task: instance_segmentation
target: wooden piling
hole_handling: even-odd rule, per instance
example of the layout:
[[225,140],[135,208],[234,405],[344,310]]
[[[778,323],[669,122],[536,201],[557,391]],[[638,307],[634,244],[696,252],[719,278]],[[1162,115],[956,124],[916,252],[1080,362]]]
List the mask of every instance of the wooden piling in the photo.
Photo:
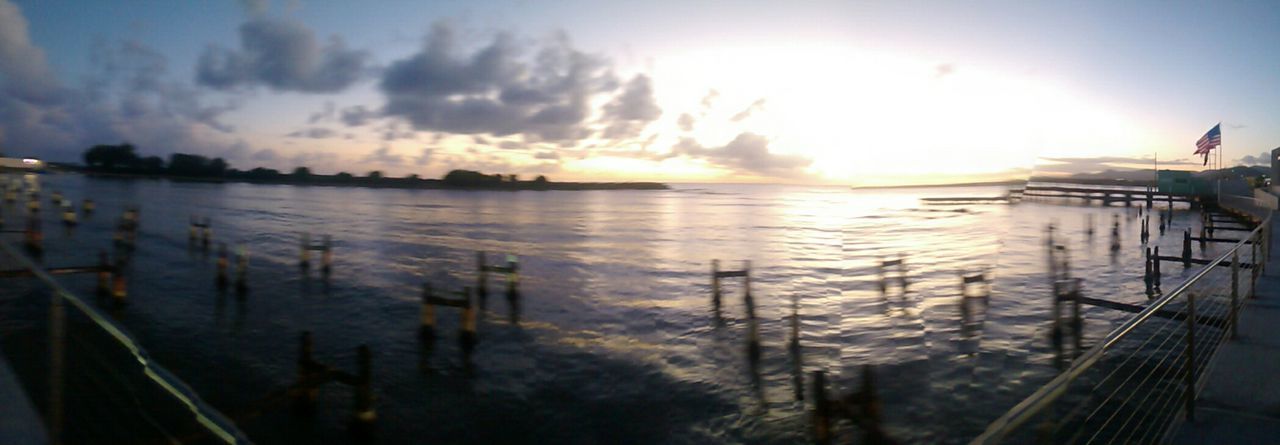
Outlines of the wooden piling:
[[94,201],[86,198],[82,202],[82,211],[86,216],[93,213],[96,209],[96,205]]
[[463,291],[463,297],[466,302],[461,314],[460,333],[460,340],[464,353],[469,356],[472,352],[478,340],[476,330],[476,314],[472,303],[470,287],[465,287]]
[[291,393],[295,408],[302,411],[309,412],[313,410],[318,399],[319,391],[313,376],[319,367],[313,358],[314,347],[312,333],[308,331],[303,331],[300,336],[298,358],[296,364],[296,379],[294,387]]
[[37,217],[29,217],[26,229],[24,232],[24,244],[27,251],[33,254],[39,254],[43,252],[43,234],[41,226],[41,220]]
[[126,303],[127,293],[127,284],[124,272],[125,263],[123,257],[117,259],[113,269],[112,280],[112,296],[117,305],[122,305]]
[[1159,253],[1159,246],[1155,246],[1153,253],[1153,278],[1155,287],[1158,288],[1161,286],[1161,280],[1162,276],[1161,271],[1161,261]]
[[330,235],[323,235],[323,243],[321,259],[322,262],[321,267],[321,272],[324,277],[329,277],[331,273],[332,259],[332,244]]
[[111,294],[111,266],[106,251],[100,251],[98,258],[98,270],[96,274],[97,278],[96,291],[101,298]]
[[756,317],[754,299],[750,287],[750,261],[744,261],[744,272],[746,273],[744,277],[744,304],[746,309],[748,322],[748,340],[747,345],[749,358],[753,363],[758,362],[761,354],[758,327],[758,321]]
[[309,233],[303,233],[301,237],[300,248],[300,267],[305,271],[309,269],[310,259],[310,237]]
[[721,305],[720,274],[719,276],[719,259],[712,259],[712,285],[711,283],[712,290],[712,299],[713,305],[717,313],[719,312]]
[[432,288],[430,283],[424,283],[421,297],[422,303],[420,318],[420,336],[426,339],[434,339],[436,320],[435,305],[431,303],[432,293]]
[[227,268],[228,270],[228,253],[226,243],[220,243],[219,246],[216,263],[216,274],[215,285],[219,291],[223,290],[227,287],[228,281]]
[[1182,255],[1182,260],[1185,269],[1191,266],[1191,257],[1192,253],[1191,240],[1190,230],[1188,229],[1184,231]]
[[353,432],[366,436],[372,432],[373,425],[377,418],[374,406],[374,396],[372,388],[372,355],[369,346],[361,344],[357,350],[357,366],[356,383],[354,387],[352,425]]
[[487,277],[488,271],[486,253],[483,251],[476,251],[477,273],[477,296],[481,299],[487,298]]
[[507,256],[507,283],[506,296],[510,302],[514,302],[519,296],[518,288],[519,278],[517,256],[509,254]]
[[831,422],[831,408],[826,389],[826,379],[824,371],[813,371],[812,375],[813,383],[813,392],[814,410],[812,414],[812,424],[815,443],[819,445],[829,445],[832,439]]
[[247,282],[248,253],[247,246],[240,244],[237,250],[235,287],[237,293],[242,294],[246,293],[248,289]]

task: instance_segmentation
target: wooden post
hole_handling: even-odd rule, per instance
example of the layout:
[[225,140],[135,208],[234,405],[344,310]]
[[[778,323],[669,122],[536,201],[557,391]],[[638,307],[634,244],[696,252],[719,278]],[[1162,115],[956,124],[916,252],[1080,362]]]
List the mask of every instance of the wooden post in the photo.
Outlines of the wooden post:
[[1154,281],[1152,265],[1152,248],[1148,246],[1145,250],[1144,267],[1144,281],[1146,289],[1146,293],[1150,296],[1153,291],[1153,279]]
[[242,244],[238,247],[237,254],[235,287],[237,293],[242,294],[246,293],[248,289],[247,284],[248,251],[246,246]]
[[798,313],[798,297],[793,294],[792,297],[792,313],[791,318],[789,347],[793,355],[798,356],[800,351],[800,321]]
[[1251,282],[1249,299],[1256,298],[1256,291],[1258,278],[1259,276],[1260,264],[1258,260],[1258,246],[1261,238],[1260,234],[1251,237],[1251,264],[1253,265],[1251,268]]
[[830,422],[831,411],[830,402],[827,396],[826,391],[825,373],[822,371],[813,371],[813,389],[814,411],[812,417],[814,436],[815,443],[819,445],[827,445],[831,443],[832,436]]
[[189,219],[189,237],[188,242],[194,244],[198,237],[198,233],[199,231],[197,219],[193,214]]
[[1182,259],[1184,268],[1191,267],[1191,258],[1192,252],[1190,231],[1188,229],[1184,231],[1183,247],[1182,252]]
[[208,249],[212,237],[211,220],[206,217],[203,223],[201,241],[203,248]]
[[712,259],[712,281],[711,285],[712,289],[712,298],[713,306],[718,314],[721,306],[721,296],[719,270],[719,259]]
[[111,275],[111,266],[106,251],[100,251],[99,256],[96,291],[98,296],[103,297],[110,295],[111,291],[110,287]]
[[898,265],[899,279],[900,286],[905,294],[908,283],[906,270],[905,265],[905,259],[900,253]]
[[434,305],[430,302],[432,296],[432,288],[429,282],[424,283],[421,298],[421,302],[422,306],[420,316],[420,335],[425,339],[433,339],[435,330],[436,318],[435,309]]
[[1239,281],[1239,255],[1238,250],[1233,250],[1231,269],[1231,289],[1229,313],[1231,329],[1231,339],[1237,338],[1238,330],[1237,324],[1238,322],[1238,301],[1239,291],[1238,287]]
[[77,214],[72,206],[71,206],[69,201],[63,201],[63,211],[62,215],[64,224],[69,227],[75,227],[78,223],[77,218]]
[[309,269],[310,257],[310,237],[309,233],[303,233],[300,242],[300,267],[304,272]]
[[126,302],[127,294],[127,285],[124,270],[125,263],[123,257],[119,257],[113,269],[112,280],[112,295],[117,305],[122,305]]
[[464,287],[463,296],[466,302],[461,314],[460,333],[460,339],[465,356],[470,356],[477,342],[476,325],[476,317],[471,298],[471,287]]
[[364,434],[370,433],[377,418],[374,406],[374,396],[371,383],[372,377],[371,369],[372,359],[370,347],[362,344],[357,348],[357,367],[356,384],[354,390],[353,404],[352,427],[357,433]]
[[330,277],[332,261],[332,244],[330,235],[326,234],[323,238],[322,264],[321,269],[322,274],[325,278]]
[[1052,283],[1052,308],[1051,341],[1055,349],[1061,350],[1063,338],[1063,330],[1061,316],[1062,294],[1061,285],[1061,281],[1055,278]]
[[26,231],[24,233],[24,244],[28,252],[37,255],[43,252],[43,236],[40,218],[33,216],[28,219]]
[[477,295],[482,299],[487,296],[487,272],[488,272],[486,263],[487,261],[485,252],[477,250],[476,255],[478,277],[477,280]]
[[218,257],[216,261],[216,277],[215,284],[218,290],[225,290],[228,283],[227,269],[228,267],[228,253],[226,243],[220,243],[218,253]]
[[92,214],[96,207],[94,200],[85,198],[82,203],[82,212],[86,215]]
[[1161,263],[1159,246],[1154,247],[1153,266],[1153,277],[1155,286],[1158,288],[1161,286],[1161,280],[1162,276],[1161,271]]
[[509,301],[514,301],[519,297],[518,286],[519,278],[518,267],[518,263],[515,255],[508,254],[507,257],[507,267],[508,271],[507,280],[507,297]]
[[1072,284],[1071,296],[1072,300],[1072,318],[1071,325],[1077,346],[1080,344],[1083,328],[1083,322],[1081,312],[1081,292],[1080,285],[1081,279],[1076,278]]
[[319,397],[319,390],[311,380],[315,363],[313,359],[313,338],[310,331],[303,331],[300,337],[298,358],[296,364],[296,378],[295,387],[292,395],[296,410],[311,411]]

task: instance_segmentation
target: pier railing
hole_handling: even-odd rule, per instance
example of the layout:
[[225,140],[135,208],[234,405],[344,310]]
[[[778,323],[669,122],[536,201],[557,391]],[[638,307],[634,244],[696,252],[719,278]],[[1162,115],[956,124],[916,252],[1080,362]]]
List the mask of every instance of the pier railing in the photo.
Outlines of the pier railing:
[[1026,443],[1144,443],[1165,442],[1176,423],[1194,417],[1196,396],[1203,387],[1219,345],[1234,335],[1238,310],[1247,298],[1251,298],[1261,270],[1265,269],[1270,237],[1270,215],[1244,237],[1182,282],[1154,300],[1147,307],[1076,357],[1067,369],[990,424],[971,444]]
[[250,443],[234,424],[202,400],[191,388],[160,365],[122,327],[95,305],[68,290],[41,265],[7,242],[0,242],[0,262],[27,272],[33,281],[4,283],[8,295],[0,312],[8,320],[0,320],[0,350],[17,374],[30,400],[41,413],[49,443],[142,443],[239,444]]

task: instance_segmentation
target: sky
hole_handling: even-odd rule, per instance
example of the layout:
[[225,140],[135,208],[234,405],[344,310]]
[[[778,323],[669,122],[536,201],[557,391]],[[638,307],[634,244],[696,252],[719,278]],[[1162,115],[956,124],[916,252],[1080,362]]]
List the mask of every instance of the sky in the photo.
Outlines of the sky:
[[1153,165],[1199,170],[1194,142],[1216,123],[1222,123],[1224,159],[1233,164],[1269,164],[1269,151],[1280,142],[1280,2],[1224,2],[800,1],[796,2],[394,1],[93,2],[0,0],[0,152],[74,162],[92,144],[130,142],[144,155],[192,153],[225,158],[235,169],[308,167],[320,173],[440,176],[456,168],[566,180],[791,183],[881,185],[1010,179],[1033,172],[1072,172]]

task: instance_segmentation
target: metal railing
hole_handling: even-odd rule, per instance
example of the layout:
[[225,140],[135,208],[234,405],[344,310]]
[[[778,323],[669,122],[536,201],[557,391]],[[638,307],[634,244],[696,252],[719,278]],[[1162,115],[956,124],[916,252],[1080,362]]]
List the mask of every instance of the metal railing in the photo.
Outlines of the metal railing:
[[[47,288],[49,299],[47,308],[42,302],[26,313],[48,312],[47,318],[35,317],[30,326],[7,332],[22,341],[9,345],[19,347],[9,356],[14,366],[26,369],[24,386],[33,402],[41,408],[50,443],[72,442],[246,444],[250,442],[238,428],[215,409],[206,404],[191,388],[153,360],[122,327],[51,277],[43,267],[7,242],[0,242],[0,250]],[[45,294],[44,288],[33,292]],[[47,329],[47,336],[39,332]]]
[[1148,306],[1075,359],[1067,369],[991,423],[971,444],[1022,443],[1149,443],[1163,441],[1182,417],[1194,418],[1196,394],[1203,388],[1219,344],[1234,335],[1238,311],[1246,298],[1251,297],[1268,255],[1271,216],[1267,215],[1258,227],[1173,289],[1152,302]]

